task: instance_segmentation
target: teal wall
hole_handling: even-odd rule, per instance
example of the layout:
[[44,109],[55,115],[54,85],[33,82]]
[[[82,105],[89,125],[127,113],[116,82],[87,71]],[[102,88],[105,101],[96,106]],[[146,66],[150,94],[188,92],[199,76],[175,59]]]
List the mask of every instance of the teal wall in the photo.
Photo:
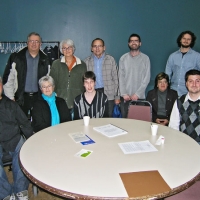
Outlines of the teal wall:
[[[90,45],[92,40],[97,37],[104,38],[106,46],[106,51],[113,56],[118,62],[121,55],[129,51],[127,44],[128,37],[132,32],[137,33],[141,36],[142,42],[141,50],[150,57],[152,68],[151,83],[148,88],[152,87],[156,74],[164,70],[167,59],[170,53],[177,50],[176,38],[182,31],[189,30],[193,31],[197,37],[197,42],[194,48],[200,52],[200,27],[199,23],[200,19],[200,0],[107,0],[18,0],[0,0],[0,41],[14,41],[18,40],[25,41],[28,33],[35,31],[41,34],[43,40],[60,40],[68,38],[74,40],[76,47],[75,55],[83,59],[90,54]],[[9,55],[0,53],[0,75],[2,75],[4,70],[7,59]]]

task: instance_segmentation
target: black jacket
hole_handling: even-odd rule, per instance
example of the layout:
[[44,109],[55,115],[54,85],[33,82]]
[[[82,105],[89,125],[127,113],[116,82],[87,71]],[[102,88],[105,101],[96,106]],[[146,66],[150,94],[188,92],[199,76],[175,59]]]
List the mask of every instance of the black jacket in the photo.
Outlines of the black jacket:
[[[155,122],[158,117],[157,115],[158,107],[158,95],[157,93],[158,89],[154,89],[150,91],[149,91],[147,95],[146,100],[150,102],[152,106],[152,121]],[[166,103],[165,107],[166,111],[166,116],[168,120],[169,120],[172,109],[175,101],[178,97],[177,92],[175,90],[169,89],[167,90]]]
[[[15,94],[15,101],[19,103],[20,106],[22,101],[23,103],[23,96],[25,88],[26,76],[27,71],[27,67],[26,52],[28,48],[26,47],[17,53],[15,53],[11,54],[6,65],[3,77],[3,85],[5,85],[7,83],[9,76],[12,63],[14,62],[16,63],[16,67],[18,83],[18,88]],[[49,68],[50,70],[50,65],[48,57],[41,51],[39,51],[38,73],[38,80],[42,77],[46,75],[47,75]],[[38,91],[40,91],[39,86],[38,87]]]
[[[51,113],[50,108],[47,102],[41,97],[39,97],[39,98],[34,104],[32,112],[32,125],[34,132],[37,132],[43,129],[51,126]],[[71,121],[71,117],[70,112],[64,99],[57,97],[56,98],[56,104],[60,118],[60,123]]]
[[7,96],[2,95],[2,99],[0,101],[0,143],[5,151],[14,151],[21,137],[21,131],[22,131],[25,137],[28,138],[33,134],[33,131],[30,122],[27,118],[26,116],[17,103],[13,101],[6,97]]

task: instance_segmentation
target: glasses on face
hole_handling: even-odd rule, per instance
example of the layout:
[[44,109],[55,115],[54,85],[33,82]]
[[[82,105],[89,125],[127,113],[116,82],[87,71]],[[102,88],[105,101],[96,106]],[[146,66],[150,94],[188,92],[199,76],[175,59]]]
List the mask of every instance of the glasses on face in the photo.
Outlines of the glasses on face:
[[51,85],[47,85],[49,86],[42,86],[42,89],[49,89],[53,86]]
[[39,44],[41,42],[37,40],[29,40],[28,42],[32,44],[35,44],[33,43]]
[[94,45],[91,47],[96,48],[102,48],[104,46],[102,45]]
[[67,47],[63,47],[62,49],[63,51],[72,50],[74,48],[71,46]]

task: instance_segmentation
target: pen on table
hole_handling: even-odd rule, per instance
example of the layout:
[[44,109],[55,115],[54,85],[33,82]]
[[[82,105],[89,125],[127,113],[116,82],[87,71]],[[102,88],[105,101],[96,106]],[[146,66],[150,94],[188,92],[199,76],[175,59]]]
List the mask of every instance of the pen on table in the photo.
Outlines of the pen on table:
[[112,125],[116,127],[121,129],[122,130],[127,132],[128,134],[128,131],[124,129],[122,129],[122,128],[110,123]]

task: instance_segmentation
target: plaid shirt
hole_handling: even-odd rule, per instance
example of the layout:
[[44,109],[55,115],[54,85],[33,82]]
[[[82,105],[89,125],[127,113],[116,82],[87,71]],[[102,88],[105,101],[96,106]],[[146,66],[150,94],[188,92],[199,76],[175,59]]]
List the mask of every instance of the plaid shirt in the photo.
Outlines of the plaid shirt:
[[[118,68],[116,63],[113,57],[107,54],[105,54],[105,56],[103,60],[102,67],[102,71],[104,86],[104,92],[107,96],[109,101],[110,100],[114,100],[116,98],[114,97],[118,95],[118,86],[119,88],[118,79],[118,71],[117,73]],[[93,71],[94,73],[94,62],[93,55],[92,55],[88,57],[83,61],[85,62],[87,66],[87,70],[89,71]]]

